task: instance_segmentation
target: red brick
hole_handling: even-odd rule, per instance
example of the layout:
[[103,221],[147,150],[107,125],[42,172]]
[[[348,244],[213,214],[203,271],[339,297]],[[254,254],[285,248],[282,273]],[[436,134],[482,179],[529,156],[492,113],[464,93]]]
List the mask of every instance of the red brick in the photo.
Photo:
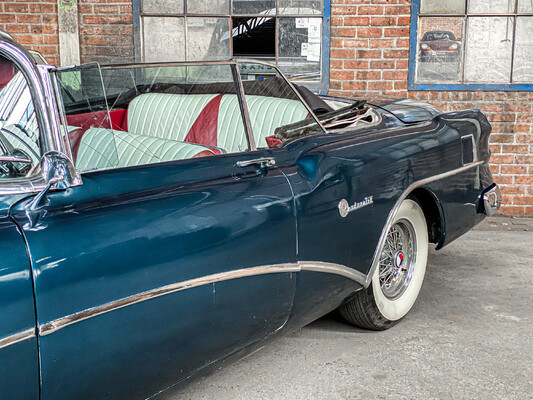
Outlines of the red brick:
[[385,58],[404,59],[405,59],[409,57],[409,51],[407,50],[387,50],[383,52],[384,59]]
[[381,79],[381,72],[379,71],[358,71],[356,75],[356,79],[361,80],[377,80]]
[[332,27],[331,30],[332,36],[345,37],[355,37],[356,29],[354,28],[336,27]]
[[515,196],[513,202],[513,204],[518,205],[525,205],[529,206],[533,205],[533,196]]
[[525,187],[523,186],[511,186],[501,185],[500,187],[503,194],[510,195],[520,195],[525,194]]
[[389,81],[369,81],[368,84],[368,89],[371,90],[378,90],[382,91],[387,90],[392,90],[393,88],[393,83]]
[[522,155],[518,155],[520,156],[516,156],[516,163],[519,164],[533,164],[533,155],[524,156]]
[[367,84],[366,82],[356,81],[344,81],[342,84],[342,89],[345,90],[350,90],[365,91],[367,88]]
[[350,16],[349,17],[345,17],[343,23],[344,26],[369,26],[370,24],[370,17]]
[[338,59],[353,59],[356,52],[352,49],[332,49],[331,52],[331,58]]
[[371,61],[370,66],[373,69],[394,69],[395,67],[395,63],[393,60],[390,60],[386,61]]
[[383,72],[383,79],[386,80],[407,80],[407,77],[408,73],[405,69],[405,71],[393,70],[395,71],[387,70]]
[[16,19],[16,18],[15,14],[0,13],[0,23],[15,23]]
[[383,15],[384,13],[384,7],[382,6],[359,6],[356,12],[360,15]]
[[23,13],[28,13],[29,11],[29,6],[28,4],[24,4],[16,3],[15,4],[11,3],[7,3],[5,4],[4,5],[4,12],[9,13],[18,13],[16,14]]
[[397,24],[397,17],[372,17],[371,21],[371,25],[374,26],[396,26]]
[[83,23],[86,24],[99,24],[101,25],[106,23],[106,17],[93,15],[83,15],[82,18]]
[[375,38],[382,37],[383,32],[381,28],[357,28],[357,37],[363,38],[367,37],[368,38]]
[[393,48],[394,46],[394,39],[369,39],[369,44],[371,48],[378,48],[382,49],[387,48]]
[[514,179],[515,183],[518,184],[529,185],[533,185],[533,175],[529,175],[531,176],[515,176]]
[[516,143],[528,143],[533,144],[533,134],[529,134],[531,135],[517,135],[515,136],[516,140]]
[[382,52],[381,50],[358,50],[357,53],[357,58],[360,59],[374,59],[381,58]]
[[525,209],[524,211],[524,207],[508,206],[501,206],[499,210],[499,214],[504,215],[510,215],[519,216],[524,215]]
[[390,6],[385,8],[385,14],[388,15],[409,15],[411,11],[410,6]]
[[344,67],[348,69],[368,69],[369,67],[369,61],[363,60],[348,60],[344,62]]
[[491,114],[490,116],[490,120],[492,121],[499,122],[497,121],[506,122],[514,122],[516,119],[516,115],[511,113],[499,113],[495,114]]
[[523,175],[527,173],[527,168],[526,166],[514,165],[502,165],[501,168],[501,173],[504,174],[518,174]]
[[[490,159],[490,162],[496,164],[510,164],[514,162],[515,158],[514,156],[510,155],[492,155]],[[518,165],[519,164],[523,164],[522,163],[517,160]]]
[[384,36],[387,37],[392,37],[396,38],[401,37],[408,37],[409,35],[409,28],[405,27],[391,27],[389,28],[384,28]]

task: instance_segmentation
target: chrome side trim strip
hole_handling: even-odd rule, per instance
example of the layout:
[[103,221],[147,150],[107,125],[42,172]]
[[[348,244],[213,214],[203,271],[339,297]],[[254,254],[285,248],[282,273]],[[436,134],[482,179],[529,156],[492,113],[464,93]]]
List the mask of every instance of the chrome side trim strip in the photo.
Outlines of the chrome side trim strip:
[[373,259],[370,270],[365,280],[364,286],[365,288],[369,286],[373,275],[379,263],[379,254],[382,252],[388,232],[392,224],[393,219],[399,209],[401,204],[414,189],[432,182],[446,178],[484,164],[484,160],[468,164],[460,168],[440,174],[417,181],[408,186],[399,198],[390,212],[387,219],[385,226],[382,231]]
[[40,336],[46,336],[66,327],[85,320],[125,307],[159,297],[185,290],[224,281],[259,275],[282,273],[290,273],[304,271],[308,271],[334,274],[342,276],[355,281],[363,286],[366,276],[360,272],[345,266],[337,264],[323,262],[303,261],[304,262],[271,265],[248,268],[219,273],[172,284],[140,293],[118,300],[114,301],[57,319],[39,326],[38,331]]
[[366,275],[358,271],[348,267],[338,264],[323,262],[317,262],[303,261],[298,263],[302,271],[308,271],[326,273],[339,275],[355,281],[361,285],[365,285],[366,281]]
[[36,337],[34,328],[30,328],[30,329],[23,331],[17,333],[4,338],[0,339],[0,349],[7,347],[26,340]]
[[39,326],[39,332],[40,336],[45,336],[70,325],[83,321],[90,318],[145,301],[177,292],[201,286],[223,281],[253,276],[277,273],[284,273],[299,272],[300,268],[298,264],[279,264],[275,265],[262,266],[236,270],[219,273],[172,284],[140,293],[118,300],[114,301],[54,320]]

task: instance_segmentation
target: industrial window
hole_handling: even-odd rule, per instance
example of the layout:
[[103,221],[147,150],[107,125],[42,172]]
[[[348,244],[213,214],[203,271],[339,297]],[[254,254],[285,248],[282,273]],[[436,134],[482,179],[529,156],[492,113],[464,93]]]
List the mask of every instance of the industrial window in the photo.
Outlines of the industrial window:
[[409,87],[415,90],[431,89],[460,90],[470,89],[475,90],[533,90],[533,0],[414,0],[412,8],[411,44]]
[[330,0],[134,0],[134,14],[136,22],[136,48],[138,61],[150,62],[155,61],[189,61],[222,60],[233,58],[252,58],[266,61],[276,64],[289,79],[303,83],[307,86],[323,92],[327,90],[327,81],[329,77],[329,20]]

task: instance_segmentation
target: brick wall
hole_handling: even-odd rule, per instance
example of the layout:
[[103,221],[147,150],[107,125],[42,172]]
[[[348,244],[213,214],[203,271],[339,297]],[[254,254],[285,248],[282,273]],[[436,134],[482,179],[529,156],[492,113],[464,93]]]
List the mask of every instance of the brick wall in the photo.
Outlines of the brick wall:
[[[132,0],[77,0],[78,4],[80,44],[80,54],[82,62],[98,61],[102,63],[131,62],[134,58],[132,12]],[[50,63],[59,65],[59,44],[57,10],[57,0],[0,0],[0,28],[13,35],[16,40],[27,48],[41,52]]]
[[486,113],[493,126],[493,132],[490,144],[492,152],[491,167],[495,181],[502,187],[503,197],[502,215],[533,216],[533,92],[451,92],[407,91],[410,19],[410,0],[332,0],[330,94],[348,97],[367,98],[379,97],[384,94],[399,97],[407,97],[427,101],[447,112],[472,108],[479,108]]
[[102,63],[121,63],[134,61],[133,29],[132,20],[132,4],[131,0],[78,0],[80,44],[81,62],[87,62],[94,61]]
[[8,0],[0,0],[0,29],[12,34],[17,41],[26,47],[41,52],[50,62],[55,64],[59,62],[59,44],[57,18],[57,0],[24,1]]
[[[502,214],[533,216],[533,92],[407,92],[410,18],[410,0],[332,0],[331,37],[331,69],[330,94],[351,97],[373,98],[384,94],[429,101],[445,111],[450,111],[477,107],[487,113],[495,131],[491,137],[491,147],[493,154],[491,167],[495,178],[502,188],[504,205],[501,209]],[[96,61],[104,63],[133,61],[134,56],[131,0],[78,0],[81,62]],[[14,35],[19,42],[31,49],[39,50],[51,63],[59,63],[59,54],[57,20],[57,0],[0,0],[0,28]]]

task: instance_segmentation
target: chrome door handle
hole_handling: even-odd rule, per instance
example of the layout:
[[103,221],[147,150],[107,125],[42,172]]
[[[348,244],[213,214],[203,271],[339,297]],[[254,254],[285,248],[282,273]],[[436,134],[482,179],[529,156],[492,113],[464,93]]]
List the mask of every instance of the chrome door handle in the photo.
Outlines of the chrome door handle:
[[236,165],[241,168],[253,165],[258,165],[263,169],[265,169],[274,166],[276,163],[275,158],[265,157],[264,158],[260,158],[242,161],[237,161]]

